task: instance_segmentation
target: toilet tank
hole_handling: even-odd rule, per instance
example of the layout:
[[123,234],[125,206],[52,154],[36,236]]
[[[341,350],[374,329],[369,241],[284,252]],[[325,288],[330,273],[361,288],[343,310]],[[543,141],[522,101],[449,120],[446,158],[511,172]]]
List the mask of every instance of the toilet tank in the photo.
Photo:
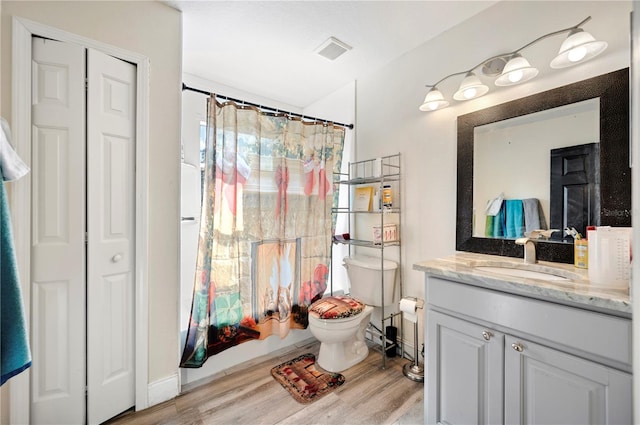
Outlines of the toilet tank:
[[343,259],[350,283],[350,295],[371,306],[382,306],[382,277],[384,272],[384,302],[386,306],[395,303],[395,294],[396,274],[398,265],[395,261],[385,260],[381,263],[381,258],[366,256],[350,256]]

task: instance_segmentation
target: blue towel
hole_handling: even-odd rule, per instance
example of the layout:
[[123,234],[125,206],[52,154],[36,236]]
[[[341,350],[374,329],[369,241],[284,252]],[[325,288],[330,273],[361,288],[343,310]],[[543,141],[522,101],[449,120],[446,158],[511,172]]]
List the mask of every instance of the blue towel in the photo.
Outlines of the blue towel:
[[499,210],[494,219],[492,237],[501,237],[505,236],[505,203],[503,202]]
[[9,181],[16,180],[22,177],[29,171],[29,168],[21,159],[14,150],[11,144],[11,132],[8,124],[4,118],[0,117],[0,180]]
[[510,200],[506,200],[505,214],[506,218],[506,229],[505,236],[508,238],[518,238],[524,236],[524,229],[523,206],[522,200],[518,199],[512,199]]
[[1,378],[0,385],[4,384],[7,380],[31,366],[31,359],[23,307],[22,295],[19,280],[11,227],[9,210],[4,183],[0,180],[0,313],[0,364]]

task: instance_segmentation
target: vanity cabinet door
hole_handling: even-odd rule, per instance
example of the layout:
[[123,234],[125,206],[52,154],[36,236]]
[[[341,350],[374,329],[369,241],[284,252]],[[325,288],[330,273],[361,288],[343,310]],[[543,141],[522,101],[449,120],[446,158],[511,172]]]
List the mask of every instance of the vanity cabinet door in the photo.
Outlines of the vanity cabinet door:
[[631,424],[632,410],[631,392],[632,388],[632,375],[627,373],[553,349],[507,335],[505,341],[505,424],[574,424],[578,425],[595,424]]
[[427,316],[427,375],[425,379],[425,403],[426,411],[425,424],[499,424],[503,422],[503,373],[504,335],[479,325],[428,309]]

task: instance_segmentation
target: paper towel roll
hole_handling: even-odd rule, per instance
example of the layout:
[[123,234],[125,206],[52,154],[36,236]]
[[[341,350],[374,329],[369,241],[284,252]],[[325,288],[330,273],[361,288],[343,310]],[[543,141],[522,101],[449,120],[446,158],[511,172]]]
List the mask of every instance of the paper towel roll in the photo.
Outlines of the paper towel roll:
[[413,323],[417,323],[417,316],[416,312],[417,308],[417,304],[416,300],[402,298],[400,302],[400,310],[404,313],[403,316],[404,318]]

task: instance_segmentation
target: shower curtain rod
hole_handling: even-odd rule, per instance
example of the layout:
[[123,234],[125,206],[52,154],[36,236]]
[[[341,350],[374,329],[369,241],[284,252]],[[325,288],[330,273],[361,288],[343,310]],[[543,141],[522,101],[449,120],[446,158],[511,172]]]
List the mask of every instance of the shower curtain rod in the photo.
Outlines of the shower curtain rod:
[[284,114],[298,117],[302,119],[307,119],[327,123],[331,123],[337,126],[341,126],[350,129],[354,128],[354,124],[345,124],[328,120],[295,113],[282,110],[249,102],[237,99],[222,95],[216,94],[206,91],[194,88],[188,86],[184,83],[182,83],[182,91],[187,90],[210,96],[214,95],[219,98],[255,107],[264,110],[271,112]]

